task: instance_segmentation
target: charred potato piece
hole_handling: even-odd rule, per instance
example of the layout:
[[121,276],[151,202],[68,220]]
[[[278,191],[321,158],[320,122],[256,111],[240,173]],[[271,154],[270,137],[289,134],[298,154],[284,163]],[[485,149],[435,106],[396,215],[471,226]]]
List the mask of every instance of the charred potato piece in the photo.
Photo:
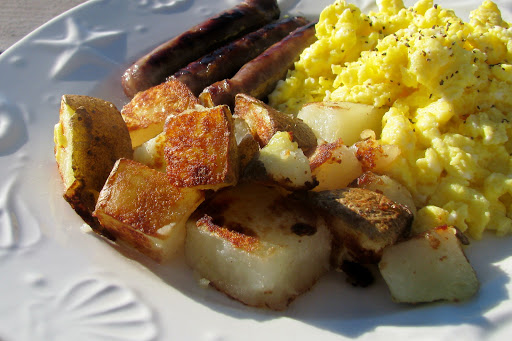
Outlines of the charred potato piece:
[[395,202],[405,206],[409,209],[414,216],[416,216],[417,209],[411,194],[408,189],[397,181],[386,175],[381,175],[369,171],[365,172],[350,184],[351,187],[356,187],[363,188],[382,193],[387,197]]
[[206,189],[216,190],[226,186],[231,186],[237,183],[239,166],[236,140],[232,115],[227,106],[219,106],[212,108],[201,108],[191,109],[167,120],[164,130],[166,139],[164,149],[165,159],[167,163],[167,173],[171,183],[178,187],[195,187]]
[[131,247],[160,263],[167,260],[183,247],[185,236],[185,223],[189,217],[204,199],[204,194],[201,190],[186,188],[178,188],[169,183],[166,174],[152,169],[133,160],[120,159],[116,164],[99,196],[94,214],[105,229],[116,238],[117,243]]
[[120,158],[131,158],[133,153],[129,133],[120,113],[112,103],[94,97],[74,95],[64,95],[61,100],[59,120],[54,129],[55,155],[59,171],[65,187],[64,198],[82,218],[87,223],[97,232],[106,233],[96,219],[92,216],[98,195],[110,173],[116,161]]
[[185,247],[185,254],[188,264],[215,288],[246,305],[281,310],[285,309],[294,298],[311,288],[318,278],[328,270],[331,242],[330,233],[322,219],[310,208],[289,198],[276,188],[250,184],[240,184],[217,192],[213,198],[202,205],[187,223],[187,233]]
[[376,264],[380,259],[384,249],[409,235],[413,218],[412,213],[404,206],[397,204],[379,193],[359,188],[347,188],[335,190],[307,193],[307,200],[323,211],[324,217],[333,235],[334,243],[332,261],[334,267],[341,268],[344,261],[349,261],[362,264]]
[[394,300],[398,302],[413,303],[431,302],[440,300],[459,301],[468,299],[475,295],[479,287],[479,282],[475,272],[465,255],[462,245],[469,241],[454,227],[442,226],[415,236],[408,240],[386,248],[383,253],[379,266],[380,271],[387,285]]
[[245,120],[249,126],[251,132],[263,148],[277,132],[288,132],[292,133],[293,141],[298,143],[298,147],[306,151],[315,147],[317,143],[317,139],[312,129],[301,120],[278,111],[265,103],[255,98],[245,94],[238,94],[235,98],[235,114]]
[[193,108],[200,103],[198,100],[186,86],[178,80],[173,79],[138,93],[122,108],[121,113],[125,121],[131,136],[133,148],[137,147],[162,132],[166,118],[170,115],[175,115],[187,109]]

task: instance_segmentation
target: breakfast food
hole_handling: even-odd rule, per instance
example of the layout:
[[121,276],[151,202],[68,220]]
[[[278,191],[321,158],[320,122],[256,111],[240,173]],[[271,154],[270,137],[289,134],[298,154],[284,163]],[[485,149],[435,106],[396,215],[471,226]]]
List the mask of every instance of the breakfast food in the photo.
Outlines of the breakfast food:
[[244,184],[225,189],[197,211],[187,224],[187,233],[185,251],[187,261],[202,277],[207,279],[211,285],[230,296],[248,305],[281,310],[285,309],[291,301],[311,287],[321,275],[328,271],[331,245],[330,233],[321,216],[299,201],[294,200],[275,187],[267,187],[254,184]]
[[283,38],[293,30],[308,23],[306,19],[302,17],[286,17],[278,21],[269,23],[260,29],[249,33],[241,38],[225,45],[207,54],[176,72],[171,77],[183,82],[197,97],[202,90],[211,84],[218,81],[229,78],[235,74],[243,65],[256,57],[269,47]]
[[396,146],[401,150],[395,161],[383,172],[402,184],[411,192],[418,209],[414,225],[415,232],[443,225],[454,225],[476,239],[481,238],[485,230],[493,230],[499,235],[512,233],[510,196],[512,107],[511,96],[506,94],[512,93],[512,57],[510,24],[504,21],[495,3],[486,1],[471,13],[469,22],[465,22],[452,11],[436,5],[430,0],[421,0],[408,9],[401,0],[382,0],[378,2],[380,11],[365,14],[357,7],[344,1],[336,1],[322,11],[317,27],[317,41],[304,51],[285,81],[281,82],[270,96],[270,104],[278,109],[296,115],[305,103],[322,101],[362,103],[384,109],[382,120],[382,132],[378,137],[379,144]]
[[149,53],[138,60],[123,74],[122,81],[123,88],[127,96],[132,97],[138,92],[159,84],[183,67],[229,41],[261,27],[278,18],[281,13],[276,0],[247,0],[197,25],[167,42],[159,46]]
[[309,192],[307,200],[319,209],[324,211],[324,216],[329,227],[332,232],[334,249],[331,257],[334,268],[340,268],[345,261],[361,264],[375,264],[379,262],[384,249],[400,241],[409,237],[413,216],[407,207],[394,202],[381,193],[362,188],[345,188],[336,190],[327,190],[319,192]]
[[315,26],[313,22],[306,25],[298,28],[284,38],[267,49],[255,58],[241,67],[239,71],[231,78],[214,83],[205,88],[199,96],[203,103],[207,105],[216,105],[225,104],[233,108],[235,97],[238,93],[244,93],[263,100],[274,88],[276,83],[286,75],[287,71],[293,64],[296,59],[298,54],[315,40]]
[[102,227],[120,243],[126,244],[160,263],[169,258],[182,249],[185,236],[185,223],[189,217],[204,200],[204,192],[197,189],[177,187],[170,183],[165,174],[132,160],[122,158],[117,161],[100,193],[93,215],[98,219]]
[[[198,97],[178,76],[138,92],[116,117],[124,118],[130,134],[122,140],[134,148],[133,158],[119,155],[99,193],[93,214],[106,235],[162,263],[183,247],[187,263],[205,282],[247,305],[282,310],[298,295],[308,290],[330,268],[343,272],[355,283],[366,285],[371,282],[369,266],[378,267],[395,301],[415,303],[437,300],[464,300],[476,294],[479,282],[461,247],[468,241],[458,227],[478,239],[478,223],[490,216],[467,205],[484,197],[499,208],[508,202],[508,197],[493,191],[496,183],[503,184],[508,175],[508,98],[499,97],[498,90],[509,90],[509,53],[503,42],[508,24],[501,20],[493,3],[485,2],[467,26],[451,12],[423,0],[407,10],[399,0],[381,0],[381,11],[367,16],[354,6],[338,0],[323,11],[317,24],[303,25],[241,67],[236,76],[206,88]],[[264,98],[285,69],[289,73],[270,96],[270,104]],[[58,125],[55,131],[57,147],[65,147],[60,138],[65,129]],[[477,79],[485,75],[489,90]],[[433,60],[440,64],[439,69],[427,67]],[[303,50],[293,70],[287,69]],[[486,153],[501,152],[495,161]],[[116,142],[104,140],[105,150]],[[60,154],[55,153],[59,163],[66,164]],[[425,277],[437,284],[425,286]],[[476,97],[463,103],[464,95]]]
[[398,302],[411,303],[419,303],[443,300],[459,301],[472,297],[478,290],[479,282],[475,272],[469,263],[461,246],[469,241],[454,227],[441,226],[417,235],[410,239],[396,244],[385,249],[379,264],[380,271],[390,290],[393,299]]
[[300,119],[290,116],[278,111],[266,104],[262,101],[243,93],[235,95],[235,105],[234,114],[238,117],[245,121],[251,134],[258,142],[261,147],[265,147],[277,132],[284,131],[292,133],[292,138],[302,150],[307,151],[316,147],[317,143],[317,139],[312,129]]
[[162,132],[167,116],[180,113],[185,110],[193,108],[197,105],[199,105],[199,101],[184,83],[171,79],[171,80],[137,93],[121,110],[121,114],[128,128],[133,148],[135,148]]
[[64,95],[61,100],[59,120],[54,129],[55,156],[60,174],[65,187],[64,198],[91,228],[98,232],[111,237],[92,214],[95,208],[97,197],[118,158],[131,158],[133,153],[129,133],[120,113],[112,103],[93,97],[77,95]]

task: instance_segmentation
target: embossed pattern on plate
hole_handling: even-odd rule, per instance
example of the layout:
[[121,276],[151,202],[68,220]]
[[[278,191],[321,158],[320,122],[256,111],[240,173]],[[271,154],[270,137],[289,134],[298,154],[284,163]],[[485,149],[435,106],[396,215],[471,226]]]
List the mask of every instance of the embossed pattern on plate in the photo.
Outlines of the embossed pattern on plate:
[[[60,181],[53,157],[53,125],[58,121],[58,106],[61,95],[70,93],[98,96],[120,105],[126,102],[118,80],[125,68],[143,53],[172,36],[214,14],[239,2],[235,0],[93,0],[47,23],[0,56],[0,293],[0,341],[37,340],[232,340],[290,339],[299,340],[393,340],[450,339],[455,336],[469,340],[500,340],[511,333],[512,299],[512,238],[498,239],[492,236],[468,247],[468,255],[480,277],[482,286],[479,296],[470,302],[450,305],[404,306],[393,304],[382,282],[366,290],[349,287],[334,273],[323,278],[311,292],[303,296],[283,314],[247,308],[212,290],[200,287],[182,259],[163,265],[157,265],[139,256],[119,249],[91,233],[61,197]],[[331,0],[278,0],[284,12],[314,17]],[[479,0],[439,0],[441,5],[455,9],[463,18],[479,4]],[[507,0],[498,0],[498,4],[507,20],[512,20],[512,4]],[[375,7],[373,0],[354,0],[365,11]]]

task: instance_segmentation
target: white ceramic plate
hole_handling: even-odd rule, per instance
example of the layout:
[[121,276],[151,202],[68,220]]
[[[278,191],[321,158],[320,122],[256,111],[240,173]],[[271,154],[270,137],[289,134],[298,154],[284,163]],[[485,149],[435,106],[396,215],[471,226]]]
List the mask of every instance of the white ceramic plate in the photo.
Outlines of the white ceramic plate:
[[[191,272],[180,258],[165,267],[116,249],[91,233],[61,197],[62,190],[53,155],[53,126],[57,121],[61,94],[80,94],[96,96],[109,100],[120,106],[126,102],[119,83],[121,72],[141,54],[169,37],[238,2],[233,0],[132,0],[99,0],[89,2],[53,20],[31,34],[0,56],[0,341],[29,340],[88,340],[250,340],[273,339],[314,340],[366,339],[462,339],[467,340],[502,339],[512,331],[512,238],[497,239],[491,236],[480,242],[474,242],[466,251],[481,280],[481,291],[475,299],[461,304],[399,305],[393,303],[382,281],[367,289],[354,288],[345,283],[343,277],[334,273],[327,275],[309,292],[292,304],[285,313],[277,313],[249,308],[228,299],[214,290],[200,288]],[[282,11],[315,16],[330,0],[279,0]],[[438,1],[446,3],[464,18],[480,3],[476,0]],[[512,6],[508,0],[499,0],[504,15],[510,22]],[[373,5],[370,0],[356,1],[365,11]]]

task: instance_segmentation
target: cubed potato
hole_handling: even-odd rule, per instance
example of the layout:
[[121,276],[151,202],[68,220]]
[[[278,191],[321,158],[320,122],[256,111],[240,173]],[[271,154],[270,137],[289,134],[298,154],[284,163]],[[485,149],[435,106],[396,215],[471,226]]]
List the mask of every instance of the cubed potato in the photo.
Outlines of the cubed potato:
[[234,130],[233,119],[229,107],[225,106],[219,106],[211,108],[197,108],[188,110],[167,120],[164,131],[166,137],[165,146],[165,157],[167,164],[167,173],[171,182],[178,187],[194,187],[205,189],[217,190],[226,186],[231,186],[237,183],[239,170],[237,146]]
[[440,300],[459,301],[469,299],[475,295],[479,287],[479,281],[473,268],[466,257],[459,237],[460,233],[454,227],[442,226],[415,236],[408,240],[386,248],[383,253],[379,266],[380,271],[388,286],[393,299],[398,302],[413,303],[431,302]]
[[383,144],[376,140],[376,136],[373,131],[367,130],[361,135],[365,137],[363,140],[357,142],[349,148],[354,151],[357,158],[362,165],[363,171],[382,172],[391,167],[394,160],[400,155],[401,151],[399,147],[395,145]]
[[106,235],[96,218],[92,216],[98,195],[110,173],[111,169],[119,158],[132,158],[133,153],[129,134],[126,126],[118,109],[111,103],[98,98],[76,95],[64,95],[61,100],[59,120],[54,129],[55,155],[59,171],[65,187],[64,198],[86,223],[97,232]]
[[412,195],[408,189],[397,181],[386,175],[382,175],[367,171],[357,178],[350,186],[363,188],[382,193],[387,197],[395,202],[405,206],[409,209],[415,217],[417,210]]
[[246,121],[255,139],[260,143],[260,147],[266,146],[274,135],[278,132],[291,132],[294,141],[298,143],[299,148],[305,151],[309,150],[315,147],[317,143],[317,139],[312,129],[301,120],[297,118],[278,111],[260,100],[245,94],[238,94],[235,98],[235,114]]
[[165,155],[164,151],[166,139],[166,135],[162,132],[153,138],[145,142],[138,147],[134,149],[133,158],[134,160],[143,164],[149,167],[165,173],[166,172],[167,164],[165,159]]
[[234,187],[226,188],[216,193],[212,200],[201,206],[188,222],[185,249],[186,261],[196,272],[218,290],[247,305],[278,310],[284,310],[292,300],[312,287],[319,277],[328,270],[331,244],[331,236],[321,217],[315,214],[311,208],[286,196],[277,188],[251,184],[240,184]]
[[99,196],[94,214],[104,228],[115,237],[118,243],[133,248],[158,262],[162,262],[170,258],[183,247],[185,236],[185,222],[205,198],[202,191],[195,189],[174,187],[168,180],[166,174],[152,169],[135,161],[124,159],[120,159],[116,164]]
[[334,245],[332,256],[332,265],[337,268],[342,268],[343,262],[348,261],[363,264],[375,264],[379,262],[385,248],[409,236],[413,218],[412,214],[406,207],[392,201],[383,194],[360,188],[347,188],[343,189],[307,193],[307,200],[317,207],[322,213],[333,235]]
[[346,187],[363,173],[362,167],[353,150],[344,145],[340,138],[336,141],[331,143],[323,143],[317,146],[314,152],[309,158],[312,175],[319,183],[313,190],[318,191],[338,189]]
[[200,102],[185,85],[177,80],[172,79],[168,81],[138,93],[123,107],[121,113],[127,125],[132,141],[132,147],[135,148],[162,132],[166,118],[170,115],[174,115],[187,109],[194,108]]
[[258,160],[263,164],[267,174],[271,179],[283,187],[291,190],[308,189],[315,187],[316,183],[312,175],[308,158],[304,155],[303,151],[299,148],[297,143],[292,141],[291,133],[285,132],[277,132],[270,140],[267,145],[260,150]]
[[371,129],[379,136],[382,129],[382,118],[385,110],[376,108],[370,105],[357,103],[345,102],[315,102],[306,104],[302,107],[297,116],[310,126],[318,138],[322,139],[328,142],[334,142],[341,138],[344,144],[349,146],[361,139],[360,136],[363,131],[367,129]]

